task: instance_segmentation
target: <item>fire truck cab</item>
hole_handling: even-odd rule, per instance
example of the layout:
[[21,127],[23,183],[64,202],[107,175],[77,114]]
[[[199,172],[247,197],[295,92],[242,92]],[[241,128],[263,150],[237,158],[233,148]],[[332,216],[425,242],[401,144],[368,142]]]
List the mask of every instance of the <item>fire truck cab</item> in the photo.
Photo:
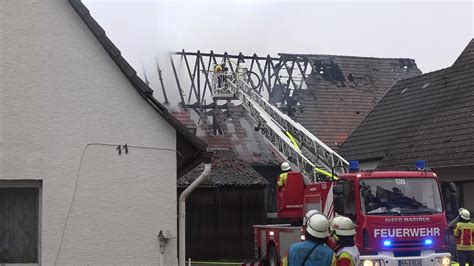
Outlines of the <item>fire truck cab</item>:
[[436,174],[425,170],[420,171],[369,171],[344,174],[340,175],[340,180],[334,187],[334,208],[336,213],[352,218],[356,226],[356,243],[361,253],[361,259],[365,265],[450,265],[450,255],[447,251],[448,238],[446,234],[447,222],[439,184]]

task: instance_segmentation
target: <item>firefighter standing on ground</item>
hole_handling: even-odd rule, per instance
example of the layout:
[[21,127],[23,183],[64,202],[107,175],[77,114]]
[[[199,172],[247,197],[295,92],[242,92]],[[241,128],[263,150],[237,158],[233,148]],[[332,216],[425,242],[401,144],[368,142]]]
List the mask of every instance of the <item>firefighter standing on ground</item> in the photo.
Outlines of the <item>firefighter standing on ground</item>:
[[329,223],[327,219],[323,214],[315,213],[308,219],[305,230],[305,241],[293,244],[282,259],[282,266],[336,266],[336,259],[334,251],[327,245],[329,234]]
[[470,223],[470,212],[465,209],[460,209],[459,214],[459,220],[456,225],[454,229],[454,236],[456,239],[456,243],[457,243],[456,247],[458,255],[459,264],[464,266],[467,262],[470,266],[474,266],[474,223]]
[[278,178],[277,185],[278,185],[278,189],[282,189],[284,186],[286,182],[288,174],[291,170],[290,164],[287,162],[283,162],[281,165],[281,171],[282,171]]
[[335,248],[338,266],[356,266],[360,264],[360,253],[357,247],[355,246],[354,237],[356,233],[352,220],[347,217],[342,216],[338,216],[333,219],[331,224],[332,232],[332,237],[338,245]]

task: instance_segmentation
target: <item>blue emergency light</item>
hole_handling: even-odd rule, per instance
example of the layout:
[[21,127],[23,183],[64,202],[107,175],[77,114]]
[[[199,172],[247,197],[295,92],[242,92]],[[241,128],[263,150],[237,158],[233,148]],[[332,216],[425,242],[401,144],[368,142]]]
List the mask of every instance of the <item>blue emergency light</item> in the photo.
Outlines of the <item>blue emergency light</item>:
[[430,239],[426,239],[424,242],[425,245],[430,245],[434,242]]
[[425,168],[425,161],[423,160],[417,160],[416,163],[416,169],[419,170],[424,170]]
[[349,172],[359,172],[360,170],[359,165],[359,161],[355,161],[355,160],[353,161],[349,161]]
[[383,243],[384,246],[386,247],[390,247],[392,244],[393,243],[389,240],[385,240]]

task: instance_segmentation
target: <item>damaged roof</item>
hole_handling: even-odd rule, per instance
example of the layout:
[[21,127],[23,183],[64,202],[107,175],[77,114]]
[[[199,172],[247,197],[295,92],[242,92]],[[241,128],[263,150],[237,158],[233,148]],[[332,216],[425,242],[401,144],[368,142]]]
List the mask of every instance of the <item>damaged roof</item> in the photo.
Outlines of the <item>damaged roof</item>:
[[[265,186],[269,183],[247,163],[238,158],[237,154],[232,151],[219,150],[221,151],[214,151],[212,157],[212,169],[209,176],[200,186],[204,186],[220,187],[225,186],[240,186],[244,187],[255,186]],[[201,173],[205,166],[201,164],[185,175],[178,179],[178,186],[185,187],[192,183]]]
[[258,164],[269,165],[281,163],[284,160],[276,155],[275,148],[263,137],[259,131],[255,131],[255,122],[241,105],[236,106],[232,103],[226,103],[227,109],[216,108],[208,112],[210,117],[209,121],[203,121],[199,118],[199,126],[195,123],[191,116],[192,111],[187,110],[177,107],[169,112],[174,116],[191,130],[197,131],[197,136],[207,144],[207,150],[212,151],[229,150],[234,152],[245,162],[251,164]]
[[137,74],[131,65],[125,60],[120,51],[107,36],[104,30],[91,15],[86,6],[79,0],[69,0],[70,4],[115,63],[131,84],[147,103],[172,126],[177,130],[177,150],[180,151],[181,156],[177,156],[178,170],[178,176],[185,173],[205,159],[207,155],[203,153],[206,149],[206,144],[190,132],[185,125],[180,122],[168,112],[167,108],[153,97],[153,91]]
[[474,164],[474,38],[451,67],[400,81],[393,86],[351,135],[343,145],[340,151],[346,159],[367,160],[374,158],[383,158],[378,168],[383,169],[390,169],[402,164],[410,164],[419,159],[424,159],[430,167],[435,168]]
[[308,55],[282,54],[280,55],[306,57],[312,63],[313,68],[307,80],[307,89],[298,91],[293,97],[300,103],[299,111],[295,111],[295,119],[322,141],[336,151],[340,146],[393,84],[397,81],[422,74],[414,60],[406,58],[382,58],[326,55]]
[[[311,65],[311,72],[306,79],[307,89],[293,90],[292,99],[300,104],[291,116],[333,149],[337,150],[347,137],[393,84],[398,80],[422,74],[413,59],[403,58],[377,58],[348,56],[280,54],[281,57],[294,57],[305,58]],[[255,122],[242,106],[236,106],[232,103],[226,103],[227,108],[215,108],[207,112],[210,121],[199,120],[198,125],[193,125],[188,122],[193,120],[185,116],[183,111],[173,113],[178,119],[192,128],[196,128],[197,136],[208,144],[208,150],[231,150],[237,153],[242,160],[251,164],[279,164],[285,160],[267,140],[263,137],[259,131],[255,131]],[[272,89],[276,92],[276,86]]]

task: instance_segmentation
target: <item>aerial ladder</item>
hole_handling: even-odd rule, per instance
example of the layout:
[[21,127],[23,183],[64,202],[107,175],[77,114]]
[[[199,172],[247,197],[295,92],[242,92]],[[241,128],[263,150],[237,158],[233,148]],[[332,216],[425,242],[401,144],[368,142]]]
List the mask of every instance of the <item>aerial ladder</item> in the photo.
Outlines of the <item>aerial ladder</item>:
[[233,72],[223,71],[213,73],[212,84],[212,94],[214,99],[237,99],[241,101],[242,105],[255,120],[258,128],[263,135],[292,163],[295,165],[309,182],[313,182],[326,179],[333,179],[336,174],[341,171],[341,168],[348,166],[348,162],[320,140],[300,124],[282,112],[276,107],[267,101],[253,89],[259,84],[254,84],[250,78],[252,73],[247,71],[246,67],[241,63]]

